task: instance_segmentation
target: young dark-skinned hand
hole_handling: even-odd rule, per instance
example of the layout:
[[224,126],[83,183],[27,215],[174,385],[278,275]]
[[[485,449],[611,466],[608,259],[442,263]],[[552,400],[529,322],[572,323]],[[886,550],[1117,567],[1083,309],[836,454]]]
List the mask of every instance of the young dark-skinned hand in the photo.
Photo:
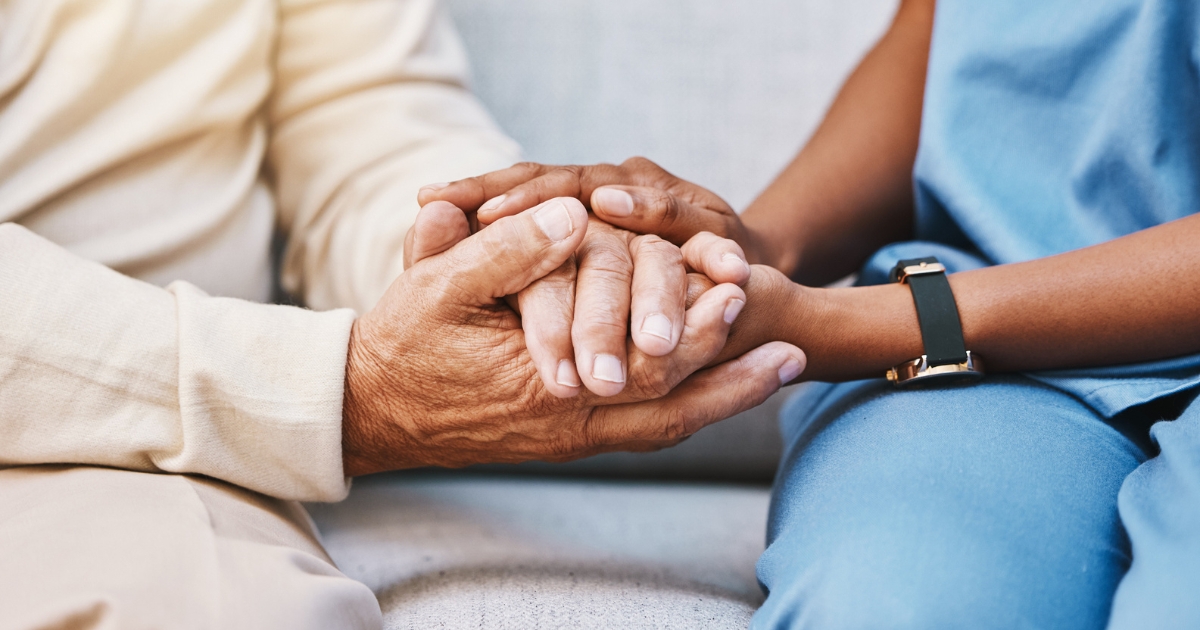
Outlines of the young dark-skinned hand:
[[446,201],[466,210],[477,210],[480,223],[488,223],[524,210],[555,197],[576,197],[603,221],[639,234],[653,234],[681,246],[697,235],[706,232],[738,243],[750,264],[770,263],[771,254],[766,249],[769,239],[747,227],[728,203],[711,191],[675,176],[647,158],[635,157],[620,164],[572,165],[549,165],[527,162],[509,168],[447,184],[437,184],[423,188],[419,194],[419,202]]

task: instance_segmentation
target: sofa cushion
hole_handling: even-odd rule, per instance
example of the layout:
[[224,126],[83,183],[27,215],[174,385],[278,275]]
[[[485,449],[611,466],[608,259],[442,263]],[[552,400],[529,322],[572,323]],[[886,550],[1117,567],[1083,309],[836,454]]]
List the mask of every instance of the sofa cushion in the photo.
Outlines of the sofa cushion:
[[897,0],[543,0],[448,0],[447,4],[465,42],[474,71],[475,90],[506,131],[522,144],[529,159],[553,163],[617,162],[642,154],[724,196],[736,208],[742,208],[779,172],[814,129],[846,75],[887,26]]
[[763,486],[503,477],[453,473],[410,473],[374,476],[356,481],[349,499],[337,505],[309,505],[330,554],[346,574],[369,585],[379,597],[387,628],[535,629],[540,628],[743,628],[762,599],[754,574],[754,564],[763,547],[769,491]]

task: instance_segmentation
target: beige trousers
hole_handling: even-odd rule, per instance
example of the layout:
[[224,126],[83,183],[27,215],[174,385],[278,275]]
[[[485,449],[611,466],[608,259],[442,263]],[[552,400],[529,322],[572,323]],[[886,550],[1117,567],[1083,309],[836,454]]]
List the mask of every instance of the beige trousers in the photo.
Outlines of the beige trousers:
[[278,500],[208,478],[85,467],[36,466],[0,470],[0,629],[176,629],[300,629],[381,628],[382,622],[378,603],[369,588],[341,574],[323,548],[310,518],[298,503]]

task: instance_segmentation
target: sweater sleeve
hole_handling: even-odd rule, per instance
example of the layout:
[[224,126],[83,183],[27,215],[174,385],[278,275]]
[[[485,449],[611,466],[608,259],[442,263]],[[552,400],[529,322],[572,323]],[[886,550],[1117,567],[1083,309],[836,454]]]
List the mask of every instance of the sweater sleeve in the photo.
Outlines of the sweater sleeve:
[[347,343],[355,313],[346,309],[322,313],[210,296],[182,281],[162,289],[75,256],[14,223],[0,226],[0,465],[59,464],[101,465],[141,471],[203,474],[280,498],[314,501],[339,500],[348,492],[341,456],[341,413]]
[[277,191],[281,222],[289,237],[282,272],[283,286],[314,308],[352,307],[363,313],[373,305],[402,270],[402,243],[418,211],[416,195],[422,185],[461,178],[512,165],[520,150],[498,128],[466,86],[468,67],[464,50],[450,22],[435,0],[281,0],[280,32],[276,62],[276,84],[268,109],[271,135],[267,161]]

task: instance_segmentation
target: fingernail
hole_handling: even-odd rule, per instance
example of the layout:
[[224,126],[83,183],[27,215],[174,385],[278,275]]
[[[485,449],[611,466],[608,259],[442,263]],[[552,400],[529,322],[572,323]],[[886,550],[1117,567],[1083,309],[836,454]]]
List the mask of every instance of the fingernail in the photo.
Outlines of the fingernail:
[[790,359],[781,366],[778,373],[781,385],[785,385],[799,376],[803,368],[800,362],[795,359]]
[[551,241],[559,242],[569,237],[573,232],[573,223],[567,208],[560,200],[551,200],[534,211],[533,218],[538,226]]
[[647,334],[655,336],[668,341],[672,339],[673,326],[670,320],[664,315],[657,313],[646,316],[641,327],[641,332]]
[[506,199],[507,195],[500,195],[489,200],[482,205],[479,209],[480,212],[485,212],[493,210],[499,207]]
[[443,182],[439,183],[435,183],[426,185],[421,188],[421,190],[425,190],[436,191],[444,189],[450,185],[448,182]]
[[556,375],[556,382],[560,385],[567,387],[580,387],[581,385],[576,369],[572,361],[564,359],[559,362]]
[[728,324],[733,324],[745,305],[745,301],[738,299],[732,299],[727,305],[724,312],[724,321]]
[[598,354],[595,358],[592,371],[592,377],[597,380],[615,383],[625,383],[625,377],[621,361],[613,355],[605,354]]
[[749,264],[742,258],[733,253],[724,253],[721,258],[722,262],[728,264],[736,264],[749,272],[750,270]]
[[608,188],[601,188],[596,190],[593,197],[595,203],[601,206],[602,212],[611,216],[618,217],[629,217],[633,212],[633,198],[627,193],[620,190]]

